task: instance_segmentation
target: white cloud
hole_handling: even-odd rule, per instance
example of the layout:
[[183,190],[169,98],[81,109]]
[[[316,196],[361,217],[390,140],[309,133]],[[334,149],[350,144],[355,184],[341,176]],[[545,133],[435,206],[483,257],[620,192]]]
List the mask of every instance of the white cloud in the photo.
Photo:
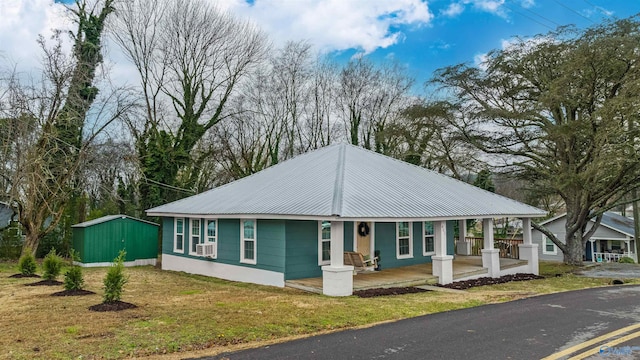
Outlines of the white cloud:
[[242,0],[220,0],[215,2],[221,8],[243,17],[251,19],[270,35],[277,44],[283,43],[288,40],[308,40],[320,50],[325,51],[356,49],[366,53],[395,44],[403,38],[402,33],[396,27],[403,26],[423,26],[429,24],[433,16],[426,3],[420,0],[368,0],[257,0],[251,5]]
[[535,5],[535,1],[533,0],[522,0],[521,2],[521,6],[526,9],[533,7]]
[[53,35],[53,30],[58,29],[64,30],[72,28],[72,24],[66,13],[65,7],[50,0],[1,0],[0,5],[0,50],[0,56],[9,61],[17,64],[19,69],[26,70],[38,66],[41,54],[37,43],[37,39],[39,34],[48,39]]
[[444,16],[453,17],[454,17],[460,14],[464,11],[464,7],[462,4],[458,3],[451,3],[447,8],[441,12]]

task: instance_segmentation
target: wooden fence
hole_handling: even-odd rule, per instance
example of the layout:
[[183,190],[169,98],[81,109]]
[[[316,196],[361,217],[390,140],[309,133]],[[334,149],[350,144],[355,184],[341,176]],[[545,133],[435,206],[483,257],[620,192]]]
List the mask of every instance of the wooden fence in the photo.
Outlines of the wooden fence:
[[[502,258],[519,259],[519,249],[518,245],[523,243],[523,239],[510,239],[494,238],[494,248],[500,250],[499,255]],[[484,239],[476,237],[466,237],[464,240],[471,243],[471,255],[481,256],[481,250],[483,249],[483,245]]]

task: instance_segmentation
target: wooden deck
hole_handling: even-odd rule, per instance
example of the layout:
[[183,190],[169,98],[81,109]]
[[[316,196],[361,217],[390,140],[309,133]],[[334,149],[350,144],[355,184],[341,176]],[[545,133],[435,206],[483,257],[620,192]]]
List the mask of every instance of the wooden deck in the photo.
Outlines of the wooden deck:
[[[424,285],[437,283],[438,278],[432,274],[432,263],[422,264],[390,269],[384,269],[380,271],[373,271],[359,272],[353,276],[353,291],[364,290],[374,288],[381,288]],[[453,274],[454,280],[474,276],[483,275],[487,274],[487,269],[482,268],[482,259],[478,256],[459,256],[459,254],[453,262]],[[285,282],[285,286],[316,293],[322,293],[322,277],[312,278],[289,280]],[[526,264],[526,261],[500,258],[500,263],[501,269],[503,269]]]

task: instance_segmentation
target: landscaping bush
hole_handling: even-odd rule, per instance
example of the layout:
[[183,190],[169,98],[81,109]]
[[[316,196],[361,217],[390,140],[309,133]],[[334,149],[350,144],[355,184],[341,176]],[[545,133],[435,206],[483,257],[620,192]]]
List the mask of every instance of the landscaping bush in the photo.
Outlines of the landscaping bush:
[[26,249],[25,254],[20,257],[18,265],[18,269],[21,274],[25,276],[30,276],[35,274],[37,266],[34,256],[32,254],[30,249]]
[[69,268],[65,274],[64,282],[64,286],[65,290],[82,290],[84,285],[84,281],[81,266],[73,266]]
[[[84,285],[84,281],[81,267],[76,265],[72,265],[65,274],[64,285],[65,290],[82,290]],[[71,249],[70,256],[72,261],[80,261],[80,258],[75,250]]]
[[622,257],[621,259],[620,257],[619,263],[629,263],[633,264],[635,263],[634,259],[633,259],[629,257]]
[[103,302],[106,303],[120,301],[124,285],[127,283],[128,279],[124,274],[124,259],[126,254],[125,250],[121,250],[118,256],[114,260],[113,264],[110,267],[104,280],[104,289]]
[[43,278],[47,280],[55,280],[59,276],[62,269],[63,263],[62,257],[58,256],[54,248],[53,247],[45,257],[42,264],[43,268]]

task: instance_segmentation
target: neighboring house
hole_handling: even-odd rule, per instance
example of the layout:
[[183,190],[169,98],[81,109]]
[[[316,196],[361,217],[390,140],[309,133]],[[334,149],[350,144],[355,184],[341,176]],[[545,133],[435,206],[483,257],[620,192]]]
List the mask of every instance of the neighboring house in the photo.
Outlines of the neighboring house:
[[15,214],[13,210],[8,204],[4,202],[0,202],[0,230],[1,230],[9,226],[11,221]]
[[530,218],[544,216],[544,211],[481,189],[438,173],[351,145],[337,144],[304,154],[247,177],[197,195],[147,210],[147,215],[162,217],[162,268],[217,277],[230,280],[278,286],[283,287],[287,280],[316,277],[323,277],[323,294],[338,296],[351,295],[353,286],[353,267],[343,264],[343,251],[355,251],[372,257],[379,250],[383,269],[419,264],[432,263],[433,273],[443,285],[452,282],[454,244],[453,229],[456,221],[465,228],[465,219],[481,218],[487,228],[482,262],[490,276],[501,276],[498,249],[493,248],[493,217],[521,217],[526,228],[520,258],[529,261],[519,271],[538,273],[537,246],[531,243]]
[[72,226],[73,236],[72,243],[80,258],[79,265],[87,267],[106,266],[110,265],[122,249],[126,251],[124,266],[155,265],[157,261],[159,233],[159,225],[154,223],[124,215],[111,215],[78,224]]
[[[594,234],[586,244],[583,256],[584,260],[596,262],[605,261],[617,261],[622,257],[631,257],[637,262],[638,259],[635,250],[634,224],[632,219],[623,216],[612,212],[604,212],[600,225],[596,230]],[[539,244],[539,260],[563,261],[564,256],[561,250],[549,239],[543,234],[536,230],[532,231],[533,242]],[[553,233],[558,239],[564,243],[566,231],[565,231],[566,213],[540,223]],[[586,231],[588,231],[594,223],[595,219],[592,219]]]

